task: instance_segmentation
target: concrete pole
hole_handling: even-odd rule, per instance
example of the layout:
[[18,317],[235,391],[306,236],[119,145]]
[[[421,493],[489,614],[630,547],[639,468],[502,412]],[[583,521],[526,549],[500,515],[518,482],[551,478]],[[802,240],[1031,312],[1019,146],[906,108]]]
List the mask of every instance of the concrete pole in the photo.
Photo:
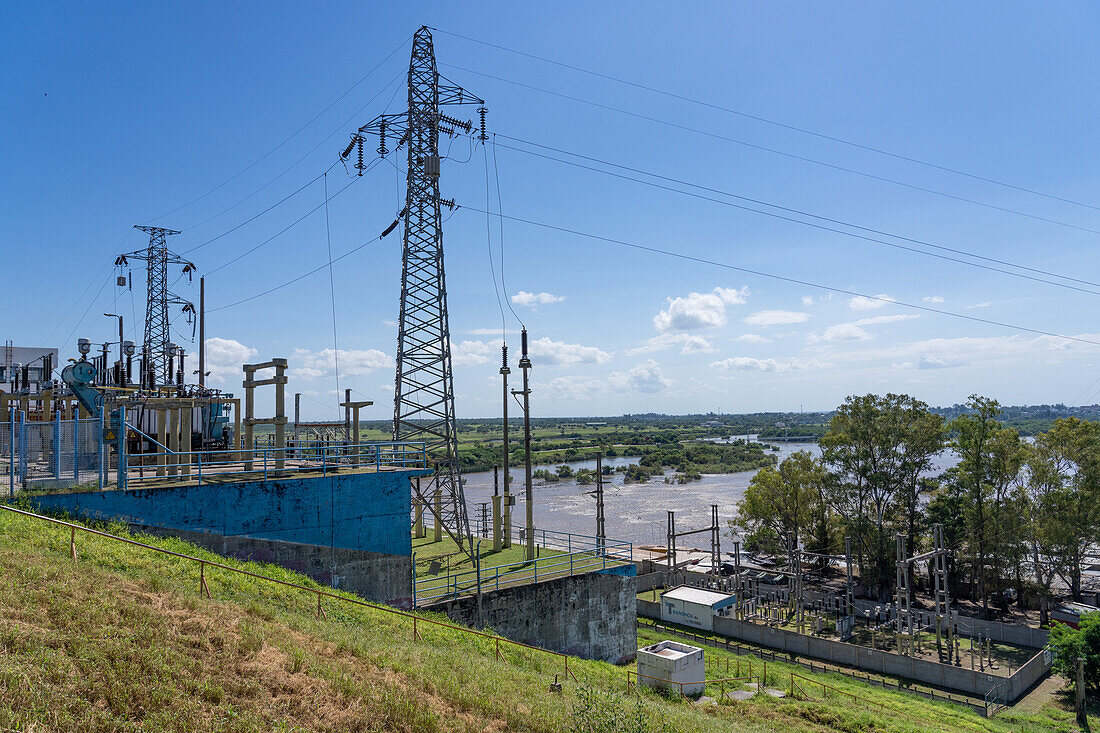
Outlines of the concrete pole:
[[198,382],[201,389],[205,384],[205,296],[204,277],[200,277],[199,331]]
[[442,511],[442,494],[441,489],[436,489],[433,499],[434,505],[434,542],[441,542],[443,529],[441,517]]
[[350,432],[351,428],[351,412],[350,403],[351,389],[349,388],[345,388],[344,409],[345,443],[351,443],[351,437]]
[[503,528],[502,547],[506,548],[511,547],[512,504],[511,499],[509,426],[508,419],[509,401],[508,376],[510,372],[507,361],[507,352],[508,348],[505,343],[502,347],[502,365],[499,372],[502,376],[503,392],[502,414],[503,420],[503,466],[504,480],[503,493],[505,498],[503,502]]
[[1085,699],[1084,658],[1080,656],[1077,660],[1075,686],[1075,703],[1076,719],[1079,725],[1084,727],[1087,721]]
[[414,509],[415,513],[414,526],[414,538],[422,538],[426,536],[424,521],[424,503],[418,500],[414,500]]
[[522,338],[521,358],[519,364],[523,374],[524,439],[525,465],[526,513],[526,560],[531,561],[536,560],[535,537],[535,529],[533,504],[531,443],[530,416],[530,403],[529,371],[532,365],[527,352],[527,332],[524,327],[521,334]]
[[275,447],[277,448],[275,469],[284,469],[285,463],[285,449],[286,445],[285,428],[287,420],[285,414],[285,387],[286,383],[285,370],[287,366],[287,359],[273,359],[276,371],[275,384],[276,389],[275,400]]
[[604,553],[606,546],[604,492],[602,472],[602,453],[597,452],[596,457],[596,527],[597,547],[598,553]]

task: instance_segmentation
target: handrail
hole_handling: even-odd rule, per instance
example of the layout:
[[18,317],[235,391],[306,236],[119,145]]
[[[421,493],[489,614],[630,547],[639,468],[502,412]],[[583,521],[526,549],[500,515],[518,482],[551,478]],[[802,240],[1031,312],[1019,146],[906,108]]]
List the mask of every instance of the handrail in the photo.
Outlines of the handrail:
[[814,680],[794,672],[790,672],[790,678],[793,691],[794,679],[797,678],[813,685],[819,685],[822,689],[823,698],[825,695],[825,689],[830,690],[840,695],[845,696],[855,701],[860,701],[877,706],[883,710],[891,710],[900,712],[898,709],[881,703],[860,697],[854,694],[839,689],[818,680]]
[[[41,520],[72,529],[74,538],[77,530],[179,558],[200,563],[200,587],[207,592],[204,571],[206,566],[217,568],[311,593],[317,595],[319,611],[321,598],[327,598],[368,608],[393,615],[412,619],[414,637],[419,638],[416,626],[418,622],[425,623],[495,641],[497,646],[496,654],[500,657],[500,642],[563,658],[566,676],[576,681],[576,677],[569,667],[569,655],[448,623],[434,620],[387,606],[338,595],[317,588],[313,588],[255,573],[221,563],[169,550],[65,521],[4,505],[0,505],[4,510],[35,519]],[[75,558],[75,539],[71,550]]]

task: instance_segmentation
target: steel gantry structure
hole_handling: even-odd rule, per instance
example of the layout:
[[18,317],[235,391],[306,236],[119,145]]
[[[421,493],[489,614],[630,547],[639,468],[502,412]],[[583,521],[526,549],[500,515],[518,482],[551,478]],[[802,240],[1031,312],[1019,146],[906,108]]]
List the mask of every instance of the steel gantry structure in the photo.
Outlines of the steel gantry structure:
[[195,270],[195,265],[167,249],[167,236],[181,233],[176,230],[159,227],[135,225],[136,229],[149,233],[149,242],[147,248],[119,256],[115,262],[116,267],[122,267],[128,264],[129,259],[146,261],[147,267],[147,294],[146,315],[143,346],[143,366],[142,383],[146,384],[147,379],[158,385],[172,384],[173,378],[171,362],[174,356],[169,347],[171,340],[168,312],[170,305],[180,305],[190,319],[194,314],[194,305],[170,292],[168,288],[168,269],[170,265],[181,265],[183,273],[189,274]]
[[481,115],[481,140],[484,140],[484,101],[445,79],[437,71],[431,32],[425,25],[414,34],[408,77],[408,110],[398,114],[382,114],[355,132],[342,157],[346,159],[357,146],[359,174],[363,173],[362,152],[366,136],[378,137],[377,154],[388,155],[388,142],[407,149],[407,183],[404,228],[393,430],[394,441],[423,441],[436,470],[427,485],[416,487],[419,502],[428,507],[459,548],[471,553],[469,524],[457,456],[457,437],[441,219],[441,207],[455,208],[454,200],[442,200],[439,191],[440,161],[439,132],[452,136],[471,132],[473,124],[441,113],[441,106],[477,104]]

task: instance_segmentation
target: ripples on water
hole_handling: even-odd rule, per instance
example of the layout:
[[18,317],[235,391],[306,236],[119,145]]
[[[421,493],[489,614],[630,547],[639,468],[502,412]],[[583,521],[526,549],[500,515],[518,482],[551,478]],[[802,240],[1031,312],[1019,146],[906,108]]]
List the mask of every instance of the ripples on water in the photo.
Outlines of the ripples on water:
[[[736,515],[736,503],[757,471],[751,470],[729,474],[705,474],[701,480],[683,484],[665,484],[660,476],[646,483],[624,484],[622,473],[605,478],[605,520],[607,536],[611,539],[629,541],[635,544],[665,546],[668,510],[675,511],[678,531],[709,526],[711,505],[718,504],[722,526]],[[572,480],[544,484],[536,481],[533,486],[536,528],[592,535],[595,531],[595,497],[584,493],[594,489],[594,485],[581,486]],[[493,472],[465,474],[465,493],[472,529],[476,518],[481,516],[480,503],[490,501],[493,494]],[[513,487],[518,496],[513,512],[513,523],[522,525],[525,516],[523,470],[522,465],[512,467]],[[818,457],[821,451],[816,443],[777,443],[774,453],[780,461],[797,450],[805,450]],[[956,463],[954,455],[946,452],[937,457],[935,474]],[[638,457],[604,458],[603,464],[615,467],[638,462]],[[582,468],[595,469],[595,460],[568,463],[575,471]],[[704,534],[692,541],[684,546],[710,546]],[[559,464],[535,466],[553,471]]]

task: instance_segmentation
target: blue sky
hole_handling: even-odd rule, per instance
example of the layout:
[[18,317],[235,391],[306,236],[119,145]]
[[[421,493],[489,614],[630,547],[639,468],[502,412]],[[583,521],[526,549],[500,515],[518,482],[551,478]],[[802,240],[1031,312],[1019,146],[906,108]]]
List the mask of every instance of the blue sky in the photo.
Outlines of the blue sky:
[[[324,209],[323,179],[308,184],[335,161],[350,131],[382,112],[403,110],[409,38],[421,24],[433,25],[440,71],[489,102],[504,214],[828,286],[1099,342],[1095,295],[907,252],[512,151],[517,138],[929,243],[1083,280],[1099,280],[1092,255],[1100,241],[1099,176],[1096,87],[1098,10],[1087,3],[782,3],[561,3],[251,4],[7,4],[0,14],[0,138],[3,337],[22,345],[59,346],[68,357],[78,335],[104,341],[114,332],[103,311],[141,317],[143,277],[135,271],[135,293],[113,286],[115,254],[144,245],[131,225],[151,223],[183,230],[172,242],[206,273],[212,384],[239,387],[239,362],[286,355],[291,361],[291,390],[305,393],[305,418],[335,417],[332,310],[326,269],[270,295],[218,310],[327,263]],[[830,409],[852,393],[895,391],[950,405],[977,391],[1007,403],[1096,402],[1097,346],[946,316],[641,251],[508,220],[503,226],[506,291],[533,341],[533,410],[539,415]],[[500,321],[486,238],[486,150],[461,138],[444,146],[442,193],[462,205],[444,227],[459,416],[498,415]],[[401,256],[399,231],[339,261],[333,275],[342,387],[376,400],[370,418],[390,415]],[[386,160],[329,202],[331,249],[336,257],[377,236],[401,206],[401,171]],[[816,132],[1085,204],[1068,203],[906,161],[493,49],[452,34],[461,34]],[[791,154],[987,204],[982,206],[796,159]],[[634,117],[491,78],[497,77],[632,112]],[[339,164],[326,176],[330,196],[351,182]],[[190,330],[180,318],[176,339],[194,353]],[[232,264],[220,267],[304,217],[301,222]],[[197,301],[197,289],[184,278],[173,288]],[[508,313],[509,342],[518,348],[517,321]],[[500,243],[494,221],[492,245],[499,279]],[[783,151],[787,157],[716,137]]]

